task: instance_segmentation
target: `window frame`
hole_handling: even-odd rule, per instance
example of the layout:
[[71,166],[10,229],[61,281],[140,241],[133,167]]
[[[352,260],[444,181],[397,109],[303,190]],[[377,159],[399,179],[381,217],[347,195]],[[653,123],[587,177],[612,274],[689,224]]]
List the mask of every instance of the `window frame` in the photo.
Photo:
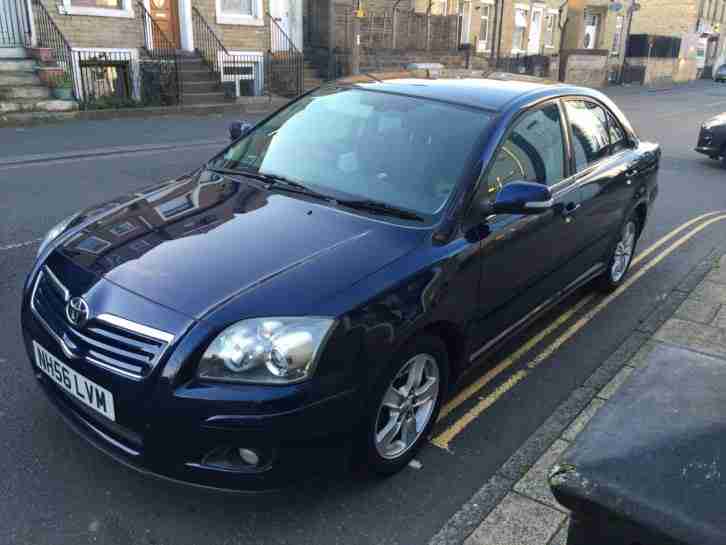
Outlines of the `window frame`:
[[[509,138],[515,128],[525,116],[552,105],[558,108],[560,119],[560,125],[563,141],[563,178],[558,182],[552,185],[541,184],[549,188],[554,198],[559,193],[566,190],[575,182],[574,177],[575,173],[573,169],[574,159],[571,146],[569,125],[564,110],[564,105],[560,97],[548,97],[526,108],[517,113],[510,121],[505,132],[497,144],[488,163],[484,165],[479,175],[473,193],[475,201],[481,197],[482,187],[486,185],[488,195],[488,177],[495,162],[502,148]],[[495,196],[501,189],[494,194]]]
[[75,15],[105,17],[128,18],[135,18],[135,14],[133,9],[132,0],[121,0],[121,8],[110,8],[82,6],[72,6],[72,0],[64,0],[56,6],[60,15]]
[[[477,51],[487,53],[491,51],[491,37],[493,29],[494,9],[494,5],[487,2],[482,2],[481,8],[487,10],[487,15],[480,15],[479,36],[477,40]],[[486,19],[487,39],[482,41],[481,31],[482,23]]]
[[263,0],[252,0],[253,9],[254,13],[252,15],[238,14],[222,10],[222,0],[215,0],[215,14],[217,24],[224,25],[257,26],[264,26],[264,13]]
[[546,49],[554,49],[555,36],[559,18],[559,11],[550,9],[545,13],[544,34],[543,42]]
[[[606,162],[635,147],[635,144],[630,133],[618,119],[618,116],[604,104],[598,100],[594,98],[586,96],[569,96],[561,98],[561,111],[567,122],[567,130],[569,134],[571,170],[572,176],[579,177],[597,168]],[[573,129],[565,105],[566,102],[588,102],[602,108],[606,115],[606,125],[608,140],[608,155],[586,166],[581,170],[578,171],[574,151],[574,138]],[[627,143],[626,147],[613,154],[613,145],[610,132],[610,117],[617,122],[625,137]]]
[[[512,32],[512,41],[511,54],[526,54],[526,39],[530,24],[530,9],[528,4],[515,4],[513,13],[514,21],[514,28]],[[527,22],[526,26],[522,27],[518,27],[516,24],[517,15],[517,11],[522,11]],[[514,43],[515,33],[521,30],[521,39],[518,45]]]

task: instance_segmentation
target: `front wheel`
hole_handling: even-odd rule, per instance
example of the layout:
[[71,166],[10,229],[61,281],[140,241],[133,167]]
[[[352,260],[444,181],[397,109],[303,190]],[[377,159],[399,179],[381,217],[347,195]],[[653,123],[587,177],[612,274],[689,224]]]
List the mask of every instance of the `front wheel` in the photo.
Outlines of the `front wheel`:
[[446,348],[442,341],[436,337],[422,336],[417,338],[399,353],[374,390],[366,419],[361,431],[361,438],[365,443],[366,463],[369,471],[383,475],[393,474],[405,467],[425,441],[438,416],[448,379],[448,360]]
[[618,288],[623,282],[627,272],[631,264],[639,234],[639,222],[637,217],[634,213],[625,223],[621,230],[619,239],[613,250],[606,270],[598,280],[598,288],[606,292],[611,292]]

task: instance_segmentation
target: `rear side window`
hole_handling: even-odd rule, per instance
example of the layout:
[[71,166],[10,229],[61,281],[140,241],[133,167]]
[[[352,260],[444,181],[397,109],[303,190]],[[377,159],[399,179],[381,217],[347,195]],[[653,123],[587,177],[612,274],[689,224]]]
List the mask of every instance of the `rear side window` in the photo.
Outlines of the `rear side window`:
[[561,119],[558,106],[554,103],[544,107],[525,114],[517,121],[496,156],[488,174],[487,185],[490,196],[494,195],[506,184],[515,181],[526,181],[542,183],[551,186],[564,179],[564,143]]
[[568,118],[572,128],[573,140],[573,148],[577,172],[608,156],[610,152],[610,138],[606,113],[603,108],[593,103],[585,101],[566,101],[565,105]]
[[614,154],[628,147],[628,141],[624,130],[619,123],[610,112],[607,113],[611,147],[611,152]]

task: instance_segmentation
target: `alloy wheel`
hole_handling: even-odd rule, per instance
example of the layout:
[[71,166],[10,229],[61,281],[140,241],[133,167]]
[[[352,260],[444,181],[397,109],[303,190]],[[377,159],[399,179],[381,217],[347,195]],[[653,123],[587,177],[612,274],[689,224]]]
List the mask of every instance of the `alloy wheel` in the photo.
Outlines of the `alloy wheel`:
[[625,226],[622,232],[621,237],[616,246],[610,273],[612,281],[616,283],[622,279],[626,272],[631,261],[635,245],[637,229],[634,221],[630,220]]
[[394,460],[400,457],[415,445],[429,423],[439,397],[440,383],[439,367],[434,357],[428,354],[418,354],[406,362],[386,390],[377,413],[375,428],[375,444],[378,454],[385,459]]

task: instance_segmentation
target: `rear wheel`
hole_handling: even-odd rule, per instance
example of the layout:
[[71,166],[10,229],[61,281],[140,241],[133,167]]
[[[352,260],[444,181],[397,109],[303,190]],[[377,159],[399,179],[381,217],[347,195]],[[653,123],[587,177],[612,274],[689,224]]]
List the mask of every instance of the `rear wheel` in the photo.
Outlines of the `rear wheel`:
[[627,272],[631,264],[640,230],[640,221],[637,214],[633,213],[624,224],[621,230],[619,238],[611,254],[606,270],[597,282],[598,288],[606,292],[611,292],[618,288],[623,282]]
[[366,470],[383,475],[389,475],[397,472],[407,465],[425,441],[437,418],[448,381],[448,360],[446,348],[439,338],[428,336],[422,336],[417,338],[399,353],[374,390],[364,424],[359,439],[365,443]]

